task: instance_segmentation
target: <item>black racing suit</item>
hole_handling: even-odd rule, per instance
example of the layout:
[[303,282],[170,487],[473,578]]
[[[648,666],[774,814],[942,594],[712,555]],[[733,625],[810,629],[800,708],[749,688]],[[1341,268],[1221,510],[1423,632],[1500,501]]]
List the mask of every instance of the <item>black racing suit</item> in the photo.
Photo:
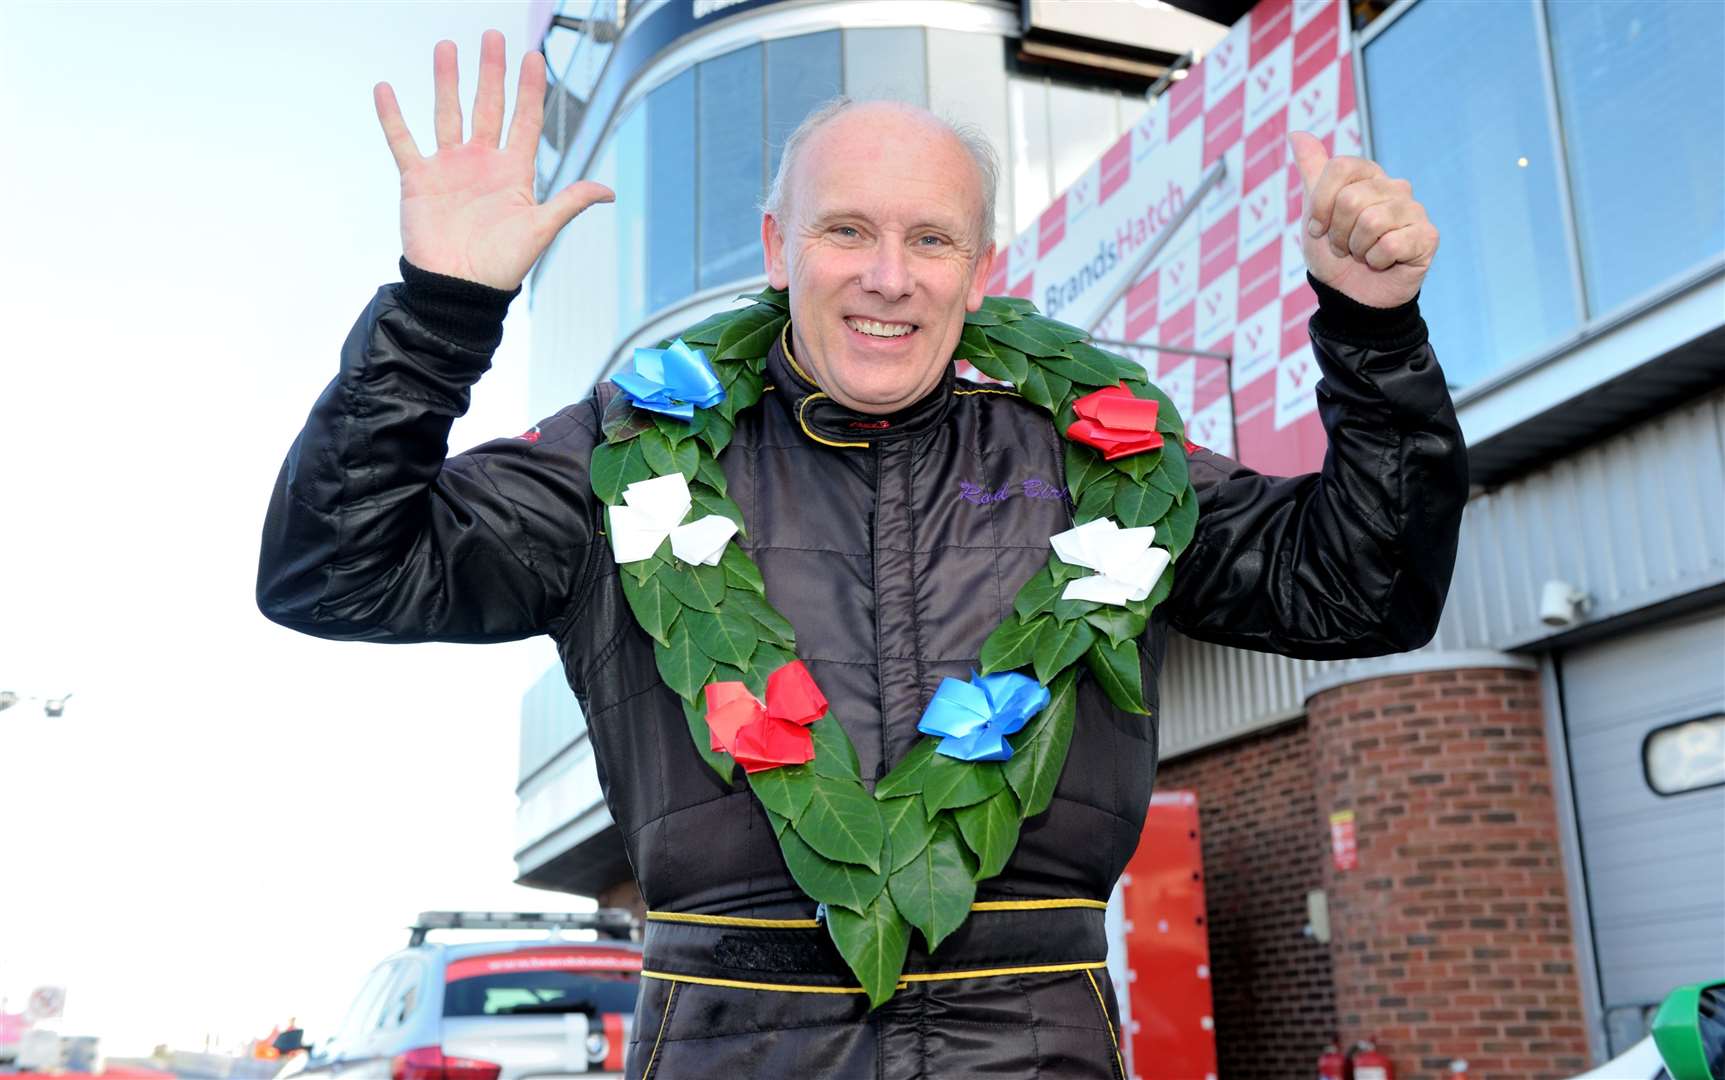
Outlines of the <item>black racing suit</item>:
[[[344,343],[340,372],[315,405],[280,474],[265,526],[257,599],[270,619],[321,637],[389,641],[498,641],[548,633],[587,719],[601,783],[650,910],[737,919],[809,920],[815,908],[789,878],[769,823],[745,783],[727,788],[697,756],[679,700],[659,679],[650,642],[627,608],[587,473],[610,385],[539,424],[534,437],[498,440],[445,460],[447,433],[497,345],[502,308],[460,310],[464,286],[405,266],[408,283],[381,288]],[[1047,560],[1049,535],[1070,527],[1061,438],[1043,411],[1009,393],[968,388],[949,376],[927,397],[893,417],[855,416],[816,390],[775,346],[764,401],[741,415],[722,467],[749,529],[741,542],[763,572],[770,600],[794,625],[800,652],[857,749],[864,778],[877,779],[913,745],[920,713],[943,677],[968,678],[985,636],[1010,613],[1016,590]],[[1200,448],[1189,455],[1201,510],[1196,536],[1145,636],[1145,690],[1151,706],[1169,628],[1209,642],[1313,658],[1358,656],[1417,648],[1434,633],[1450,577],[1466,488],[1465,454],[1445,383],[1415,308],[1367,309],[1322,286],[1310,329],[1324,377],[1316,392],[1331,446],[1320,474],[1266,477]],[[1118,1070],[1100,910],[978,911],[932,958],[913,943],[905,986],[872,1014],[861,994],[836,992],[847,980],[822,930],[649,922],[642,999],[633,1025],[632,1077],[1113,1077]],[[1068,761],[1050,810],[1029,821],[1003,874],[982,883],[977,900],[1104,900],[1137,844],[1156,769],[1156,719],[1123,714],[1085,677]]]

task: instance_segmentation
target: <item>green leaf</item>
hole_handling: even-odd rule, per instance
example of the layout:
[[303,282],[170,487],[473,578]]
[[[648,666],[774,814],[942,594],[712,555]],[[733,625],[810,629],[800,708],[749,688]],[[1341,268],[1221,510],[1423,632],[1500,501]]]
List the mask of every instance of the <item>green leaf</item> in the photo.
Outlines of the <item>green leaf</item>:
[[763,805],[775,813],[794,821],[802,816],[814,793],[816,780],[813,770],[806,764],[767,769],[747,774],[750,786]]
[[945,809],[973,804],[991,796],[1005,785],[1004,770],[999,762],[968,762],[936,753],[923,772],[923,795],[928,813],[932,816]]
[[1101,604],[1092,601],[1060,599],[1053,605],[1052,613],[1059,622],[1067,622],[1084,617],[1101,608]]
[[892,900],[901,915],[921,932],[930,952],[965,920],[975,895],[975,862],[959,835],[956,825],[947,817],[937,819],[934,836],[915,858],[890,876],[888,888]]
[[681,604],[656,575],[648,575],[642,581],[630,574],[620,574],[620,582],[626,599],[639,624],[649,635],[662,644],[669,645],[669,632],[682,608]]
[[734,422],[736,415],[756,403],[764,392],[764,381],[761,376],[752,372],[745,372],[740,374],[726,386],[726,398],[714,407],[725,420]]
[[740,669],[747,667],[759,640],[761,631],[757,624],[744,613],[725,610],[710,612],[690,608],[682,615],[697,648],[717,662],[731,665]]
[[1183,445],[1175,443],[1171,445],[1165,444],[1161,457],[1160,468],[1151,474],[1150,479],[1152,484],[1178,498],[1183,495],[1190,483],[1189,479],[1188,458]]
[[1008,310],[1021,318],[1025,316],[1038,315],[1039,311],[1034,302],[1027,298],[1011,296],[991,296],[985,298],[984,305]]
[[1043,623],[1053,623],[1052,619],[1041,618],[1022,620],[1016,617],[1005,620],[985,641],[979,654],[983,675],[1027,666],[1033,658],[1035,641]]
[[789,829],[790,820],[762,807],[773,829],[776,837],[782,838]]
[[602,417],[601,429],[608,443],[621,443],[634,438],[644,431],[652,429],[655,425],[654,414],[647,410],[637,408],[626,395],[620,393],[608,402]]
[[1018,388],[1025,398],[1051,412],[1058,410],[1071,388],[1069,381],[1039,364],[1031,363],[1025,379],[1018,383]]
[[712,514],[725,517],[737,524],[741,535],[747,535],[742,513],[733,501],[698,482],[690,487],[694,513],[692,519]]
[[641,440],[637,438],[621,444],[605,443],[595,447],[590,458],[590,482],[595,493],[606,505],[616,505],[621,501],[623,489],[630,484],[648,479],[655,475],[646,462],[640,446]]
[[976,326],[968,325],[962,330],[960,341],[955,353],[955,358],[973,360],[978,356],[986,359],[994,357],[994,351],[986,335]]
[[773,305],[757,302],[746,308],[732,312],[716,342],[714,351],[708,355],[712,363],[717,364],[737,356],[759,355],[765,352],[764,347],[759,353],[743,354],[735,352],[733,346],[766,326],[775,324],[786,318],[785,313]]
[[1074,519],[1082,524],[1112,514],[1114,499],[1120,488],[1120,478],[1116,475],[1111,475],[1091,482],[1086,488],[1074,511]]
[[1160,546],[1166,546],[1177,557],[1190,543],[1194,534],[1198,516],[1197,498],[1189,492],[1186,497],[1174,505],[1167,514],[1162,525],[1158,527],[1155,542]]
[[1099,350],[1085,343],[1075,341],[1067,345],[1070,359],[1049,362],[1050,368],[1073,382],[1087,387],[1098,388],[1116,386],[1120,381],[1118,369],[1113,361]]
[[696,410],[694,418],[690,421],[684,421],[678,418],[662,414],[655,414],[653,420],[654,428],[674,446],[679,444],[694,436],[703,422],[704,410]]
[[839,721],[829,713],[810,726],[814,742],[816,755],[812,765],[816,773],[829,778],[860,782],[860,764],[853,746]]
[[725,573],[721,566],[694,565],[665,566],[655,575],[684,606],[700,611],[715,612],[725,592]]
[[722,468],[714,457],[702,456],[697,466],[695,480],[707,486],[721,495],[728,495],[728,482]]
[[1106,635],[1110,643],[1117,646],[1123,642],[1135,640],[1144,631],[1146,618],[1119,606],[1107,605],[1085,616],[1087,622]]
[[1172,592],[1174,580],[1174,570],[1172,566],[1160,576],[1160,577],[1146,598],[1139,601],[1129,601],[1125,606],[1126,610],[1135,617],[1147,621],[1150,613],[1157,605],[1165,601]]
[[655,644],[654,652],[658,669],[663,680],[673,691],[686,700],[695,700],[701,693],[702,688],[710,681],[714,668],[714,661],[695,646],[686,626],[681,621],[671,629],[668,644]]
[[1178,441],[1183,441],[1183,424],[1173,401],[1154,384],[1147,380],[1141,384],[1133,384],[1134,395],[1144,399],[1157,401],[1159,405],[1157,417],[1157,430],[1172,436]]
[[1079,659],[1095,640],[1095,630],[1082,620],[1064,622],[1046,619],[1034,645],[1033,665],[1037,680],[1046,686],[1057,675]]
[[1060,335],[1050,330],[1040,318],[1026,318],[1020,321],[988,327],[986,332],[992,343],[1002,344],[1031,356],[1044,357],[1068,355],[1068,343],[1062,340]]
[[880,800],[883,823],[888,836],[892,870],[897,870],[919,855],[935,832],[935,826],[926,813],[924,802],[919,795]]
[[1157,524],[1173,503],[1173,496],[1146,484],[1128,483],[1120,485],[1113,503],[1114,515],[1122,527],[1131,528]]
[[726,785],[730,785],[734,779],[734,761],[729,755],[711,748],[711,733],[705,717],[704,702],[697,699],[696,703],[685,700],[681,702],[694,748]]
[[881,851],[885,836],[878,806],[858,780],[844,780],[817,775],[812,796],[802,814],[795,819],[799,835],[821,855],[832,860],[860,864],[879,871]]
[[688,345],[695,346],[713,345],[717,342],[723,329],[740,311],[727,310],[716,313],[692,327],[685,330],[678,336]]
[[722,611],[734,612],[751,620],[776,643],[794,650],[795,635],[793,626],[758,594],[749,589],[729,586],[726,591]]
[[661,542],[651,558],[619,564],[621,575],[635,581],[638,585],[657,574],[662,568],[672,566],[673,560],[669,538]]
[[1066,563],[1057,556],[1051,555],[1048,563],[1048,567],[1055,581],[1062,584],[1091,573],[1089,569],[1084,567]]
[[1094,482],[1114,476],[1115,470],[1095,450],[1083,444],[1069,441],[1065,444],[1064,463],[1068,490],[1075,501],[1081,498],[1085,490]]
[[910,937],[909,928],[886,893],[882,891],[860,915],[844,907],[829,907],[827,915],[828,932],[838,950],[867,993],[872,1008],[879,1007],[893,996],[907,956]]
[[1076,326],[1062,322],[1047,316],[1037,315],[1035,319],[1036,324],[1064,342],[1068,343],[1087,342],[1089,335],[1088,331]]
[[966,327],[976,327],[997,325],[1008,320],[1002,315],[989,307],[985,306],[974,312],[967,312],[964,319]]
[[743,676],[743,680],[752,693],[764,700],[766,683],[770,676],[781,667],[795,659],[794,654],[765,641],[758,643],[748,668]]
[[1069,671],[1062,674],[1050,687],[1050,701],[1021,731],[1007,738],[1014,755],[1003,765],[1007,780],[1018,797],[1023,818],[1028,819],[1046,810],[1051,801],[1068,753],[1073,729],[1077,691],[1076,672]]
[[756,293],[740,295],[737,299],[748,299],[761,304],[766,304],[788,313],[790,309],[789,299],[787,290],[781,290],[766,286]]
[[[719,412],[715,406],[698,410],[697,416],[703,418],[697,435],[713,455],[721,454],[731,441],[734,431],[733,423]],[[725,490],[722,471],[712,457],[703,456],[697,467],[696,477],[708,483],[723,494]],[[718,474],[716,483],[708,477],[710,472]]]
[[1160,465],[1161,449],[1156,449],[1132,454],[1115,460],[1111,464],[1134,483],[1143,483],[1154,469]]
[[857,864],[831,861],[818,853],[803,840],[794,826],[779,834],[780,847],[790,873],[802,891],[817,902],[844,907],[857,912],[863,912],[886,886],[887,876],[884,872],[875,872]]
[[900,761],[875,786],[874,795],[878,799],[921,793],[923,774],[935,752],[938,744],[937,739],[924,737],[918,740]]
[[975,880],[981,881],[999,874],[1003,869],[1018,841],[1021,822],[1018,803],[1011,790],[1006,787],[987,800],[955,810],[954,818],[964,840],[977,857],[978,867],[974,874]]
[[1014,609],[1020,620],[1025,620],[1054,606],[1064,586],[1055,582],[1049,569],[1045,565],[1021,587],[1014,601]]
[[1027,378],[1033,365],[1026,354],[999,343],[990,343],[1003,375],[995,374],[995,378],[1003,378],[1017,386]]
[[719,564],[727,582],[742,588],[751,590],[764,597],[765,593],[764,581],[753,561],[741,547],[732,542],[725,550]]
[[1150,714],[1143,701],[1139,648],[1134,640],[1128,640],[1117,646],[1099,638],[1083,656],[1087,665],[1112,702],[1120,709],[1140,715]]
[[662,476],[678,471],[672,445],[667,437],[656,428],[641,434],[633,443],[640,448],[647,465],[655,476]]
[[715,361],[735,359],[751,359],[763,356],[768,352],[778,337],[786,322],[786,313],[770,305],[762,304],[751,310],[764,313],[751,322],[728,328],[716,348]]

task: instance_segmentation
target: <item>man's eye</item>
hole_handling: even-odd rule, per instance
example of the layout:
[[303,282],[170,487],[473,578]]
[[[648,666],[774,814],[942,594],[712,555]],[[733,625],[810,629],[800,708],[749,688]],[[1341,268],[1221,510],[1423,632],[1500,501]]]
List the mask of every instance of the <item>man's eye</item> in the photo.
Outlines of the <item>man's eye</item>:
[[851,226],[838,226],[833,230],[836,234],[846,238],[852,238],[860,236],[859,230]]
[[936,247],[946,244],[945,238],[930,234],[919,238],[918,243],[926,247]]

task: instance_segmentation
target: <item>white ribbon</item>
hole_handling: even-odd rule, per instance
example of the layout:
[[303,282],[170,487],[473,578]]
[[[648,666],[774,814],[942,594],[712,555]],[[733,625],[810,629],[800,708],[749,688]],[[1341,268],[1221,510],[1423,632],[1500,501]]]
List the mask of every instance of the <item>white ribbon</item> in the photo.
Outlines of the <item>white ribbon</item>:
[[610,507],[611,543],[615,561],[622,564],[651,558],[666,538],[670,538],[674,556],[685,563],[715,565],[719,563],[726,545],[738,529],[734,521],[720,515],[708,515],[687,524],[681,523],[693,505],[686,479],[678,472],[627,485],[623,492],[623,505]]
[[1050,542],[1058,556],[1067,563],[1094,570],[1098,573],[1067,582],[1062,594],[1063,599],[1121,605],[1147,597],[1172,559],[1168,549],[1150,546],[1155,536],[1155,527],[1122,528],[1112,518],[1100,518],[1050,537]]

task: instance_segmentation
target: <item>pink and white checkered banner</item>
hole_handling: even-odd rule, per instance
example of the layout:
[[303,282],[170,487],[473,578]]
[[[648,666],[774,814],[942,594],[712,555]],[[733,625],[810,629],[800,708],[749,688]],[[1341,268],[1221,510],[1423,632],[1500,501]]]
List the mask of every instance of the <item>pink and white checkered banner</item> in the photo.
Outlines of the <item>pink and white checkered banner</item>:
[[[1346,5],[1337,0],[1265,0],[1234,25],[1224,40],[1148,108],[1146,114],[1024,231],[996,261],[988,292],[1031,298],[1049,316],[1090,329],[1097,338],[1135,342],[1127,349],[1186,416],[1188,437],[1263,472],[1284,475],[1314,470],[1321,465],[1326,439],[1315,412],[1316,367],[1305,325],[1317,302],[1306,280],[1298,233],[1304,192],[1284,136],[1292,129],[1321,136],[1332,155],[1361,153]],[[1144,250],[1161,236],[1217,160],[1226,161],[1225,174],[1119,301],[1106,311],[1100,308]],[[1158,344],[1231,356],[1228,361],[1156,349]]]

